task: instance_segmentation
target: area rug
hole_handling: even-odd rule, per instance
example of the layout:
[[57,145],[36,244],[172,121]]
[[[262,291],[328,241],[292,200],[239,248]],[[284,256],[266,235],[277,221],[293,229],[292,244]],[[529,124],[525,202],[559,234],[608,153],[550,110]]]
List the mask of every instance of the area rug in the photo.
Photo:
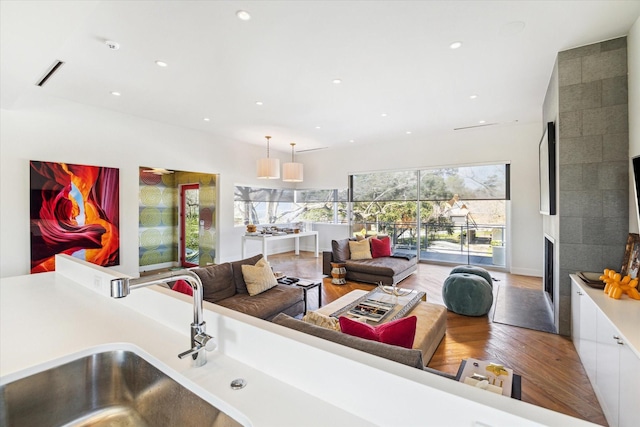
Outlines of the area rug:
[[538,290],[507,286],[499,286],[496,292],[497,296],[494,305],[493,322],[551,333],[556,333],[553,319],[553,315],[546,296],[542,290]]

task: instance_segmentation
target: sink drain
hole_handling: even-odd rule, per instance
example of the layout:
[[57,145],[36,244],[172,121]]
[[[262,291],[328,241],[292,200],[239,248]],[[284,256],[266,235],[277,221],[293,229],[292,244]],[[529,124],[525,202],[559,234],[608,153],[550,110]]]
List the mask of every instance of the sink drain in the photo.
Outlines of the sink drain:
[[247,384],[245,380],[241,378],[239,378],[234,380],[230,383],[230,385],[231,389],[235,390],[239,390],[245,387],[246,385]]

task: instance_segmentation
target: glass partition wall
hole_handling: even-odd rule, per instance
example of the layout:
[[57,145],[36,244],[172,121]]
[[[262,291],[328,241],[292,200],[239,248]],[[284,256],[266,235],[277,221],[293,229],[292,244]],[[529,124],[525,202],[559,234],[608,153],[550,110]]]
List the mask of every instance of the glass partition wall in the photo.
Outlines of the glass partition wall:
[[345,224],[351,235],[390,235],[394,251],[416,254],[420,260],[446,263],[506,266],[505,252],[507,243],[506,228],[507,199],[509,201],[509,164],[494,164],[413,170],[387,171],[349,175],[349,189],[276,189],[236,186],[234,208],[236,225],[256,224],[327,223]]
[[509,198],[509,164],[500,164],[403,171],[391,171],[360,174],[350,176],[352,215],[351,232],[367,235],[385,234],[390,236],[395,251],[416,254],[420,260],[506,267],[506,202]]

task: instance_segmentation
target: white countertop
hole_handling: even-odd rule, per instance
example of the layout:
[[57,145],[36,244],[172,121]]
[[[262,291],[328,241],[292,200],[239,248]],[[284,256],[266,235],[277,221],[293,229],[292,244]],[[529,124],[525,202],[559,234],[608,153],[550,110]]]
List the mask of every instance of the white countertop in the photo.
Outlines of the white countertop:
[[[461,426],[592,425],[583,421],[472,387],[235,312],[213,304],[205,303],[206,331],[219,340],[219,349],[207,354],[208,363],[202,367],[192,368],[188,359],[179,360],[177,354],[189,348],[189,325],[193,319],[190,297],[159,287],[136,289],[126,298],[117,300],[104,295],[109,281],[117,272],[62,258],[56,261],[58,272],[1,279],[0,284],[0,385],[82,355],[115,348],[134,350],[165,371],[176,380],[245,425],[262,426],[347,426],[386,425],[391,426],[434,425]],[[229,383],[240,376],[249,384],[242,390],[231,390]]]
[[628,295],[624,294],[619,300],[611,298],[601,289],[593,288],[589,286],[576,275],[572,273],[571,279],[576,282],[603,313],[616,327],[619,331],[622,338],[632,350],[637,357],[640,358],[640,300],[631,299]]

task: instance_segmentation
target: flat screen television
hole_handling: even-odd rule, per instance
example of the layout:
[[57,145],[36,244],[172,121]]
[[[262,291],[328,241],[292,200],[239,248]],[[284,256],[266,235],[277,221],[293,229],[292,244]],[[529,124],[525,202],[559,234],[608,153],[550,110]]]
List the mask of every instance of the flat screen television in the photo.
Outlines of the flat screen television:
[[636,218],[638,225],[639,230],[640,228],[640,156],[632,157],[632,164],[634,179],[634,187],[636,214]]
[[539,145],[539,172],[540,194],[540,214],[556,215],[556,165],[555,132],[555,126],[553,122],[548,122]]

